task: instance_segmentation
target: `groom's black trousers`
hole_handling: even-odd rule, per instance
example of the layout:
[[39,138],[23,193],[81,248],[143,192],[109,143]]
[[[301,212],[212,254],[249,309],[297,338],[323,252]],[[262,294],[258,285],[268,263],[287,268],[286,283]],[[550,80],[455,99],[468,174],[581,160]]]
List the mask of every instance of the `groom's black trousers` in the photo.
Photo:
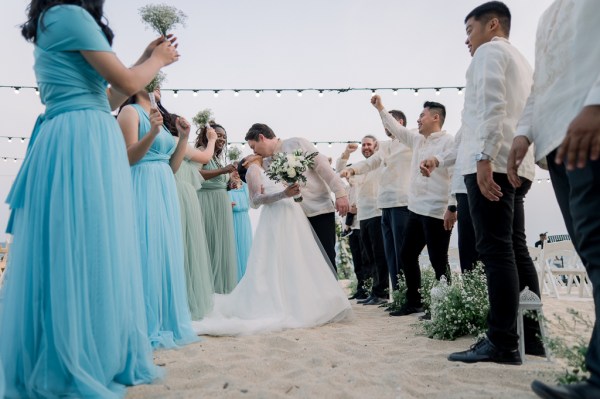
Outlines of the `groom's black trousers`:
[[335,247],[336,240],[335,221],[335,213],[333,212],[310,217],[307,217],[330,261],[335,270],[337,271],[336,261],[335,260],[336,256]]

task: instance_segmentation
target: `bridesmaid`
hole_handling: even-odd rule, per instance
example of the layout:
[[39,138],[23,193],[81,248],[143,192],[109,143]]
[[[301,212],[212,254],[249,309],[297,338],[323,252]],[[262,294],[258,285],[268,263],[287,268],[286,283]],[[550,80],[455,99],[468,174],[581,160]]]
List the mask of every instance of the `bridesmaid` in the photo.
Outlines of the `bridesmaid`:
[[[231,208],[231,202],[227,193],[227,185],[229,174],[236,169],[231,165],[225,165],[223,149],[226,145],[227,137],[225,129],[220,125],[211,122],[210,126],[216,131],[218,138],[215,145],[215,153],[208,163],[204,165],[200,172],[205,181],[202,183],[202,187],[197,191],[204,218],[204,225],[209,251],[212,257],[212,261],[214,292],[221,294],[226,294],[232,291],[238,282],[236,249],[234,241],[233,218]],[[202,127],[196,141],[196,147],[202,150],[208,147],[207,127]]]
[[[252,229],[248,212],[249,208],[249,200],[247,184],[242,181],[236,168],[231,175],[228,192],[233,206],[233,215],[235,238],[237,252],[238,282],[243,276],[246,269],[247,261],[252,243]],[[237,161],[233,164],[237,168]]]
[[[210,128],[207,133],[208,141],[205,150],[201,151],[188,144],[183,161],[175,176],[181,211],[181,217],[184,245],[184,263],[185,267],[188,302],[193,320],[200,320],[212,309],[214,289],[210,254],[204,229],[203,217],[196,191],[200,189],[203,179],[199,172],[201,165],[208,163],[213,156],[217,135],[214,129]],[[172,129],[171,133],[179,140],[177,129]],[[172,117],[178,118],[177,114]]]
[[125,386],[152,382],[160,373],[152,362],[152,351],[146,333],[140,254],[137,246],[131,177],[122,134],[111,112],[133,94],[148,84],[160,68],[178,60],[176,46],[160,37],[151,44],[134,67],[126,68],[111,49],[113,32],[103,21],[103,0],[73,1],[33,0],[28,6],[28,20],[22,27],[22,35],[35,45],[34,66],[41,101],[46,105],[45,113],[39,117],[32,133],[26,157],[10,191],[7,201],[12,211],[8,229],[14,236],[6,277],[1,291],[0,322],[1,329],[0,350],[5,385],[3,397],[12,398],[64,397],[75,398],[115,398],[125,396]]
[[[185,154],[187,140],[190,130],[190,125],[185,119],[179,118],[171,129],[177,129],[180,139],[177,143],[162,123],[172,121],[161,105],[158,109],[152,108],[148,92],[142,90],[129,99],[128,104],[122,107],[118,116],[118,121],[124,136],[133,180],[134,199],[138,231],[138,243],[142,257],[143,281],[148,329],[148,335],[154,348],[171,348],[194,342],[197,338],[191,328],[191,317],[188,305],[185,285],[184,256],[179,201],[173,173],[178,170]],[[155,99],[160,102],[160,88],[154,91]]]

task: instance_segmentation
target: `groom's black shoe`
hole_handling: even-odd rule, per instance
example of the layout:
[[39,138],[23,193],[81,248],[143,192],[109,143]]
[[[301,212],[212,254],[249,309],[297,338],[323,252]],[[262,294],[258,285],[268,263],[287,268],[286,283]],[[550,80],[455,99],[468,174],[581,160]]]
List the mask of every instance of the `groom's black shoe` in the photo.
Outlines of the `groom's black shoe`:
[[366,294],[357,292],[347,299],[351,300],[355,300],[353,299],[359,300],[363,300],[367,298],[368,297]]
[[448,357],[448,361],[459,361],[467,363],[484,362],[491,362],[514,365],[521,365],[522,361],[521,357],[517,349],[509,350],[503,350],[497,347],[486,337],[481,339],[468,350],[460,352],[451,353]]
[[370,301],[375,298],[377,298],[372,295],[367,296],[365,299],[359,300],[356,302],[359,304],[364,304]]
[[544,399],[583,399],[600,398],[600,388],[588,382],[585,382],[576,384],[556,386],[547,385],[537,380],[534,380],[531,385],[532,390],[540,397]]
[[392,311],[388,314],[391,316],[406,316],[412,314],[424,312],[422,307],[418,307],[403,305],[405,306],[400,307],[400,309],[393,311]]
[[382,298],[378,297],[374,297],[369,301],[362,304],[365,305],[380,305],[388,302],[387,299]]

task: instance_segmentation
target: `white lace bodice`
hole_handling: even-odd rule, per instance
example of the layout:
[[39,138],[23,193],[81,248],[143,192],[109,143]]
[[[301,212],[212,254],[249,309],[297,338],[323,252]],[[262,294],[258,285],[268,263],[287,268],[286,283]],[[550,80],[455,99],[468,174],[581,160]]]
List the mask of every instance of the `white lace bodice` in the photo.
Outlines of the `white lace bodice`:
[[269,204],[280,200],[288,198],[284,192],[285,188],[281,183],[277,183],[269,179],[264,170],[256,164],[251,164],[247,170],[246,179],[248,186],[250,205],[252,208],[256,209],[261,205]]

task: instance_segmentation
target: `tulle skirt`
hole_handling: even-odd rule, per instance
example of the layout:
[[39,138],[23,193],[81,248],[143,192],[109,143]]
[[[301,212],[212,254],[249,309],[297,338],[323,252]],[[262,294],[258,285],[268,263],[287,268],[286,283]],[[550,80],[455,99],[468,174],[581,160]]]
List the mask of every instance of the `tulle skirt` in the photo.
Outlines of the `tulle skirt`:
[[135,210],[142,264],[144,295],[148,328],[148,335],[154,348],[171,348],[197,341],[195,334],[191,328],[191,315],[188,307],[184,268],[184,260],[181,221],[178,196],[173,173],[168,163],[163,161],[150,161],[136,164],[130,169],[133,180]]
[[212,309],[214,292],[210,253],[208,249],[203,222],[203,217],[196,191],[191,184],[178,180],[176,184],[180,203],[184,248],[184,260],[188,303],[193,320],[201,320],[206,313]]
[[63,113],[41,124],[37,139],[29,151],[29,170],[25,178],[23,206],[14,210],[13,237],[6,275],[0,297],[0,324],[2,331],[0,342],[0,358],[4,366],[5,396],[11,398],[34,397],[122,397],[125,392],[124,386],[151,382],[160,374],[152,362],[151,347],[147,338],[139,252],[135,227],[131,178],[122,134],[113,116],[106,112],[83,110]]
[[291,199],[285,199],[263,207],[248,260],[246,273],[235,289],[228,295],[215,295],[214,309],[201,322],[194,322],[194,328],[199,334],[214,335],[244,335],[293,328],[307,328],[341,320],[351,315],[351,306],[317,243],[313,232],[300,206]]
[[235,236],[233,226],[233,221],[231,201],[225,189],[212,190],[200,189],[197,193],[202,211],[204,225],[208,247],[211,256],[213,276],[214,292],[224,294],[231,292],[238,282],[237,273],[237,260],[235,244],[234,240]]

